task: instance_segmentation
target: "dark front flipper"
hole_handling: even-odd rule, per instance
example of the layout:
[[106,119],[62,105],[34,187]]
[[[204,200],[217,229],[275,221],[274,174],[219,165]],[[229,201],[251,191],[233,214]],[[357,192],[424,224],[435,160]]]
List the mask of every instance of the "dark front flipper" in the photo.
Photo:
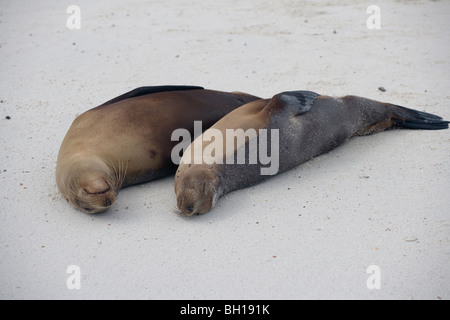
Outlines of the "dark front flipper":
[[395,105],[391,105],[392,119],[392,127],[410,129],[437,130],[448,129],[449,125],[449,121],[445,121],[439,116],[407,108]]
[[273,97],[265,108],[272,114],[280,112],[286,112],[291,113],[292,116],[296,116],[304,114],[308,112],[311,108],[315,101],[320,95],[316,93],[309,91],[292,91],[288,92],[285,92],[278,94]]
[[168,85],[163,86],[146,86],[137,88],[119,96],[108,101],[102,104],[102,106],[115,103],[127,99],[155,93],[172,91],[193,90],[199,90],[204,89],[203,87],[195,86]]

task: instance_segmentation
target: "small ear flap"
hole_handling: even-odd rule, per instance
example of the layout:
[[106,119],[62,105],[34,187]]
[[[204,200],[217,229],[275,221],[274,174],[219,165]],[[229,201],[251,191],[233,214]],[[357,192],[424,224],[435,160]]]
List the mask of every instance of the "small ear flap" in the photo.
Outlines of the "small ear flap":
[[309,91],[288,91],[290,92],[285,92],[275,95],[268,104],[266,108],[269,108],[271,113],[274,113],[284,111],[292,113],[292,116],[296,116],[304,114],[308,112],[311,108],[314,102],[319,95],[319,94]]
[[86,182],[88,183],[84,186],[84,190],[89,194],[101,194],[106,192],[110,190],[110,186],[109,185],[104,178],[97,178],[97,179]]

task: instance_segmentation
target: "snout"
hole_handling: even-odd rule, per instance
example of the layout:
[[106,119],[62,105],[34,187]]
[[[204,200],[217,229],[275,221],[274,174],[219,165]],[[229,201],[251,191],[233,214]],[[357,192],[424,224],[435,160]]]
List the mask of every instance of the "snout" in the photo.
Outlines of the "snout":
[[185,216],[191,216],[195,214],[197,214],[197,212],[195,204],[191,201],[186,201],[185,198],[186,197],[180,196],[177,202],[177,206],[179,210],[179,214],[180,213]]
[[210,201],[205,197],[200,198],[202,199],[192,199],[191,197],[183,199],[181,196],[177,202],[177,205],[180,213],[185,216],[188,216],[204,214],[210,211],[211,209],[211,201]]
[[117,198],[117,194],[114,190],[110,189],[102,193],[91,194],[87,194],[79,199],[74,199],[73,202],[69,201],[73,206],[82,211],[90,214],[101,213],[107,211],[115,202]]
[[189,214],[193,214],[194,212],[195,207],[193,206],[185,206],[184,208],[186,213]]

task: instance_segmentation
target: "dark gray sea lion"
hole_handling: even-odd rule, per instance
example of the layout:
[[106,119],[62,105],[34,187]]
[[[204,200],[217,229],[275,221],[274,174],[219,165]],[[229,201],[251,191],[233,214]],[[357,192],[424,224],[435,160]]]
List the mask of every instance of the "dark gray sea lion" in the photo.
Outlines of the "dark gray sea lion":
[[141,87],[120,96],[84,113],[75,119],[64,139],[59,152],[56,170],[56,180],[58,188],[66,200],[76,208],[89,213],[106,211],[115,201],[120,188],[156,179],[174,172],[176,167],[171,158],[171,151],[177,142],[171,141],[171,134],[175,129],[184,128],[193,133],[194,121],[201,120],[205,129],[236,108],[259,98],[243,93],[230,93],[207,90],[200,87],[186,86],[162,86],[158,87]]
[[[211,210],[221,196],[231,191],[259,183],[274,173],[281,173],[333,149],[352,137],[366,135],[393,128],[434,130],[447,129],[449,122],[435,115],[355,96],[347,96],[340,98],[324,96],[308,91],[293,91],[275,95],[272,99],[264,99],[251,102],[235,110],[220,120],[194,141],[184,154],[175,178],[175,191],[177,199],[177,206],[181,213],[187,216],[206,213]],[[268,175],[262,170],[267,169],[267,161],[263,163],[261,155],[277,155],[271,160],[279,162],[270,164],[276,170]],[[245,155],[244,163],[239,162],[239,155]],[[254,145],[259,150],[255,155]],[[262,148],[268,149],[261,153]]]

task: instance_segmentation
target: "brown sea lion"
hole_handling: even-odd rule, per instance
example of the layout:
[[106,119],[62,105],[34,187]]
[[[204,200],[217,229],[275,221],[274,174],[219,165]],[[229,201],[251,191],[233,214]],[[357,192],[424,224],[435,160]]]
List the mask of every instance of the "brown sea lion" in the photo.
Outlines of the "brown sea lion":
[[324,96],[308,91],[293,91],[275,95],[272,99],[264,99],[251,102],[235,110],[220,120],[194,141],[184,154],[175,178],[175,192],[177,199],[177,206],[181,213],[187,216],[206,213],[212,209],[221,196],[231,191],[257,184],[273,174],[284,172],[332,149],[354,136],[366,135],[393,128],[436,130],[448,128],[448,121],[443,121],[441,117],[391,104],[354,96],[347,96],[340,98]]
[[58,156],[56,171],[56,180],[58,188],[66,200],[76,208],[88,213],[95,213],[107,210],[116,200],[120,188],[156,179],[167,175],[176,171],[176,166],[171,159],[171,151],[177,142],[171,140],[171,134],[175,129],[184,128],[193,133],[194,120],[202,120],[204,128],[207,128],[231,111],[242,105],[260,98],[243,93],[231,93],[208,90],[192,86],[161,86],[157,87],[141,87],[122,95],[84,113],[75,119],[63,141]]

